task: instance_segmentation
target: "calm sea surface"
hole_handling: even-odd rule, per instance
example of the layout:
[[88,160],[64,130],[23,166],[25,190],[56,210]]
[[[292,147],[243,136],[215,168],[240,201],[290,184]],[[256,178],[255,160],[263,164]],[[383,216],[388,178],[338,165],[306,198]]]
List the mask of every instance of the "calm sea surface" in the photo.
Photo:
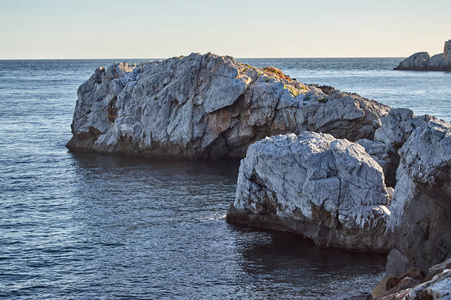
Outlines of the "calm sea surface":
[[[262,231],[228,224],[224,218],[229,204],[233,201],[239,163],[235,161],[207,162],[176,162],[68,153],[64,145],[71,138],[70,127],[78,86],[92,74],[96,67],[110,64],[115,60],[51,60],[47,61],[0,61],[0,298],[13,299],[232,299],[290,299],[337,299],[339,295],[350,295],[370,290],[382,275],[386,258],[376,255],[366,255],[319,247],[295,235],[269,231]],[[437,72],[407,72],[391,71],[401,59],[382,58],[353,58],[349,59],[244,59],[240,60],[258,66],[274,66],[306,83],[317,83],[360,94],[395,107],[409,107],[417,114],[429,113],[451,122],[451,73]]]

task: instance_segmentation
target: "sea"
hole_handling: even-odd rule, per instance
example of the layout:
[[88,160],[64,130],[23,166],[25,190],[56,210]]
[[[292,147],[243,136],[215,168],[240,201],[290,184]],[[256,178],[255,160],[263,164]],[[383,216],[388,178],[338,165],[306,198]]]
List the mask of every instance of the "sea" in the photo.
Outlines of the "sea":
[[[368,292],[382,278],[386,260],[384,255],[353,253],[342,250],[318,246],[295,234],[257,229],[228,223],[225,218],[228,207],[234,199],[239,161],[161,161],[139,158],[71,153],[64,146],[71,137],[70,127],[79,85],[89,78],[97,67],[122,60],[2,60],[0,64],[0,298],[5,299],[339,299]],[[451,73],[435,72],[393,71],[402,58],[272,58],[268,59],[237,59],[258,67],[274,66],[303,82],[332,86],[343,91],[352,92],[394,107],[411,108],[416,115],[429,114],[451,122]]]

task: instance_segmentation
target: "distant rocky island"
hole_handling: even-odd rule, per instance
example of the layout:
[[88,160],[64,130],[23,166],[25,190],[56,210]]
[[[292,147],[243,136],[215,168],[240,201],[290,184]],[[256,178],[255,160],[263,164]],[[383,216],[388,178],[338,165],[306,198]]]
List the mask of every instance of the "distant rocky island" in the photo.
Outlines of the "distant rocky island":
[[444,53],[437,54],[431,57],[427,52],[419,52],[412,55],[401,62],[394,70],[405,70],[428,71],[451,71],[451,40],[445,41],[444,49]]
[[235,201],[230,206],[227,216],[228,221],[259,227],[294,232],[311,239],[318,244],[356,251],[387,253],[388,257],[386,275],[373,292],[373,297],[382,299],[435,299],[451,293],[451,124],[427,115],[415,117],[410,109],[393,108],[357,95],[339,91],[330,86],[306,85],[273,67],[259,68],[237,62],[234,58],[207,53],[137,64],[117,63],[107,68],[100,67],[79,89],[72,125],[73,138],[67,144],[69,151],[138,156],[165,159],[206,159],[243,158],[240,167]]

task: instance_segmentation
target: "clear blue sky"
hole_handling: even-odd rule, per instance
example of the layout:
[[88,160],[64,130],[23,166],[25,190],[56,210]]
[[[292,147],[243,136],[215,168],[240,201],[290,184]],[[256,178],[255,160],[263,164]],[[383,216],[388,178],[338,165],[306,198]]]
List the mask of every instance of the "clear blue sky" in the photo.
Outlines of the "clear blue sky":
[[356,0],[301,0],[297,1],[235,0],[220,1],[194,0],[189,1],[171,0],[25,0],[0,0],[0,59],[37,58],[162,58],[198,52],[203,53],[209,52],[241,58],[250,57],[403,57],[419,51],[427,51],[431,54],[442,52],[444,40],[451,39],[451,0],[380,0],[376,1]]

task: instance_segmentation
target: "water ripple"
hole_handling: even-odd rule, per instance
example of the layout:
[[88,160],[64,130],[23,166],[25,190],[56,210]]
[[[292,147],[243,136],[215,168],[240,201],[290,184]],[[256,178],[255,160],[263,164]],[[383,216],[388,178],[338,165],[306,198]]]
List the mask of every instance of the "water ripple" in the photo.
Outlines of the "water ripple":
[[[12,299],[190,299],[251,299],[274,298],[326,299],[338,294],[354,293],[360,289],[369,290],[381,276],[386,258],[375,255],[364,255],[320,247],[293,234],[259,230],[228,224],[225,219],[227,209],[234,197],[239,162],[176,162],[102,156],[89,154],[69,154],[63,145],[71,138],[70,125],[78,87],[99,65],[107,65],[113,61],[0,61],[0,193],[0,297]],[[418,78],[409,73],[392,73],[381,69],[378,61],[354,61],[351,69],[344,70],[342,61],[327,61],[318,68],[319,61],[276,60],[253,61],[259,64],[275,65],[293,76],[356,91],[366,96],[374,95],[400,102],[394,88],[410,80],[421,80],[432,83],[437,79],[431,74]],[[412,89],[411,96],[437,98],[440,93],[450,95],[448,88],[433,86],[438,94]],[[440,109],[446,118],[448,104],[443,104]],[[359,86],[351,86],[348,77]],[[366,70],[375,64],[379,69]]]

